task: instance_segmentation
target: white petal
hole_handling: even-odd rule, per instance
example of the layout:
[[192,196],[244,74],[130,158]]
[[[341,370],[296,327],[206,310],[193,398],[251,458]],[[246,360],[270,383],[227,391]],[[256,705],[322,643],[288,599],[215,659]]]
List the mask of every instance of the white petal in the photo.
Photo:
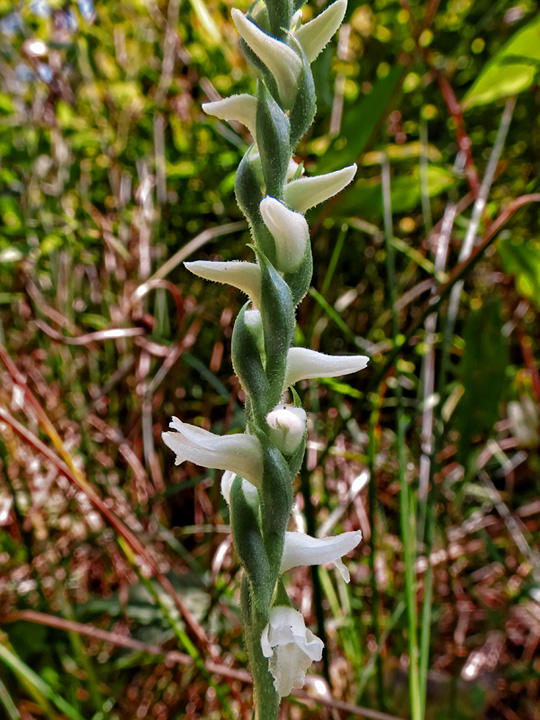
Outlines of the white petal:
[[298,532],[286,532],[284,548],[280,571],[282,573],[295,567],[303,565],[318,565],[326,563],[333,563],[341,573],[344,578],[348,583],[348,572],[341,562],[340,558],[353,550],[362,540],[362,531],[351,531],[335,536],[324,538],[317,538]]
[[[227,470],[223,474],[221,481],[221,493],[229,506],[230,506],[230,495],[233,483],[238,474]],[[251,483],[241,478],[242,482],[242,490],[247,502],[254,508],[258,508],[259,501],[257,488]]]
[[276,241],[277,269],[282,272],[292,272],[299,266],[304,256],[309,238],[309,230],[307,222],[302,214],[289,210],[283,203],[268,195],[260,202],[260,210],[264,221]]
[[163,442],[177,455],[175,464],[179,465],[186,460],[207,468],[230,470],[244,478],[257,487],[261,485],[262,473],[262,453],[259,442],[255,437],[244,433],[224,436],[219,436],[198,427],[181,422],[177,417],[169,425],[179,432],[166,432],[162,433]]
[[300,27],[295,33],[295,35],[301,44],[303,48],[307,58],[310,63],[315,59],[324,48],[342,23],[347,6],[347,0],[337,0],[324,11],[312,20]]
[[288,695],[293,688],[300,688],[304,685],[305,674],[312,661],[317,661],[322,658],[323,642],[306,628],[302,615],[292,607],[273,607],[270,613],[270,621],[263,631],[261,638],[261,649],[265,657],[269,658],[269,668],[274,678],[274,685],[280,697]]
[[328,199],[338,193],[352,181],[356,172],[357,166],[354,164],[340,170],[330,173],[317,176],[299,178],[288,183],[285,189],[285,199],[288,205],[296,211],[304,214],[308,209]]
[[369,361],[369,357],[360,355],[342,356],[334,356],[325,354],[306,348],[294,347],[289,350],[287,362],[286,385],[292,385],[300,380],[323,377],[335,377],[356,372],[365,368]]
[[256,97],[248,94],[239,94],[217,101],[204,103],[202,106],[203,111],[208,114],[227,121],[233,120],[244,124],[255,139],[256,135],[256,123],[255,119],[256,115],[257,102]]
[[278,447],[281,452],[287,455],[292,455],[298,448],[303,439],[306,432],[306,412],[301,408],[295,407],[291,405],[284,405],[280,404],[273,409],[266,417],[267,422],[270,427],[270,438],[274,444]]
[[256,306],[260,307],[261,285],[261,273],[258,264],[241,261],[194,261],[184,263],[185,267],[196,275],[205,279],[217,282],[228,284],[239,289],[248,295]]
[[266,33],[234,7],[232,13],[233,20],[241,36],[247,44],[266,66],[274,76],[282,102],[288,108],[292,107],[298,88],[298,79],[302,70],[302,61],[296,52],[283,42]]
[[[289,161],[288,167],[286,175],[286,178],[289,182],[295,176],[297,171],[300,166],[301,165],[292,158]],[[301,175],[304,171],[303,165],[301,169]]]

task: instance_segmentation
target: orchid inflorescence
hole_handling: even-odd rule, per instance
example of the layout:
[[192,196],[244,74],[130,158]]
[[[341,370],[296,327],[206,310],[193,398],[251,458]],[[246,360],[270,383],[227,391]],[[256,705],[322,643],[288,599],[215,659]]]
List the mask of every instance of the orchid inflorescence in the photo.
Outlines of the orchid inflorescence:
[[203,105],[205,112],[221,119],[239,121],[247,127],[254,140],[241,161],[235,180],[236,199],[250,226],[255,262],[188,262],[185,267],[200,277],[234,286],[247,294],[249,299],[237,316],[232,337],[232,357],[234,369],[244,390],[247,426],[245,433],[220,436],[173,418],[172,431],[163,434],[164,443],[176,453],[176,464],[189,461],[205,467],[223,470],[222,493],[229,505],[233,543],[244,570],[242,585],[242,605],[245,639],[254,678],[256,716],[260,720],[276,720],[280,698],[303,685],[307,667],[322,657],[323,643],[305,625],[302,615],[292,607],[281,575],[299,565],[333,563],[347,582],[350,577],[341,557],[355,548],[362,538],[359,530],[321,539],[288,530],[293,501],[292,484],[304,458],[308,419],[292,386],[303,379],[338,376],[362,370],[369,360],[363,356],[329,356],[307,348],[292,347],[295,325],[295,309],[308,290],[312,276],[312,258],[308,225],[303,213],[342,190],[354,178],[356,164],[329,174],[307,177],[292,156],[293,149],[314,120],[316,98],[310,65],[342,24],[347,0],[337,0],[314,19],[301,24],[303,0],[258,0],[247,15],[234,8],[231,16],[241,36],[245,57],[258,70],[257,95],[241,94]]

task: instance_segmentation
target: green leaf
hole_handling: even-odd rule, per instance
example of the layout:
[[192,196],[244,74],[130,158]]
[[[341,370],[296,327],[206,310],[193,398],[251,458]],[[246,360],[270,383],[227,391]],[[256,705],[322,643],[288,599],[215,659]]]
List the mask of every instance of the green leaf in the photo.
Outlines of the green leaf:
[[290,112],[291,141],[291,147],[294,148],[298,142],[312,124],[315,115],[316,107],[316,96],[313,75],[311,69],[301,45],[297,42],[296,46],[298,53],[302,56],[303,70],[298,85],[298,92],[293,106]]
[[499,416],[498,406],[505,383],[508,355],[507,344],[502,332],[502,322],[500,303],[497,299],[483,305],[470,316],[463,331],[466,348],[458,369],[458,378],[464,387],[464,393],[456,411],[456,421],[460,436],[458,455],[459,461],[465,463],[475,436],[491,432]]
[[18,678],[29,690],[39,702],[48,701],[54,704],[64,715],[72,720],[84,720],[78,711],[74,708],[61,696],[56,693],[48,684],[5,645],[0,644],[0,661],[7,665]]
[[263,539],[256,512],[247,500],[242,488],[242,478],[236,476],[231,489],[230,503],[231,513],[231,526],[234,546],[242,564],[256,589],[255,598],[255,603],[261,603],[261,607],[268,607],[272,596],[274,583],[270,571],[269,563]]
[[14,197],[8,195],[0,196],[0,216],[3,227],[2,229],[4,233],[11,234],[20,231],[23,225],[23,220],[21,210]]
[[266,435],[262,431],[257,434],[263,453],[263,472],[262,487],[259,493],[261,504],[261,510],[263,537],[272,575],[276,576],[279,572],[283,552],[284,534],[287,528],[292,505],[292,478],[287,462],[279,450],[273,446]]
[[261,313],[263,326],[266,356],[266,373],[269,385],[269,391],[266,398],[266,412],[270,411],[280,400],[284,384],[287,355],[293,337],[295,325],[294,308],[289,287],[285,281],[262,253],[258,252],[258,256],[261,269]]
[[498,244],[498,250],[505,274],[515,275],[515,281],[517,292],[529,299],[540,311],[540,242],[517,242],[509,237],[500,240]]
[[244,388],[251,397],[254,411],[260,422],[264,415],[264,411],[259,411],[260,402],[266,398],[268,391],[268,382],[264,370],[256,338],[245,321],[245,312],[251,302],[247,302],[241,310],[235,323],[232,338],[232,358],[234,369]]
[[535,18],[513,36],[495,55],[486,65],[464,98],[462,103],[464,110],[475,106],[493,102],[501,98],[508,97],[524,91],[532,85],[540,67],[540,15],[537,14]]
[[267,194],[282,200],[284,186],[291,152],[290,143],[290,131],[289,118],[270,94],[263,81],[261,79],[258,84],[258,93],[256,117],[256,128],[258,144]]

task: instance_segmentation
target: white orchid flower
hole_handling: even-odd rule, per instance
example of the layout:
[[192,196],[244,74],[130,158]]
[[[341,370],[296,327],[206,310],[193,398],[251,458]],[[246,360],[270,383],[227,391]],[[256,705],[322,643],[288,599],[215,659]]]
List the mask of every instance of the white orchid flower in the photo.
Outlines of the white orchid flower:
[[289,695],[293,688],[303,688],[306,672],[312,662],[321,660],[324,645],[322,641],[310,630],[305,625],[304,619],[300,612],[290,607],[277,606],[271,609],[269,623],[264,629],[261,638],[261,647],[263,656],[269,659],[269,669],[274,678],[274,686],[280,698]]
[[357,372],[365,368],[369,361],[369,357],[360,355],[342,356],[335,356],[324,354],[308,348],[294,347],[288,350],[287,366],[285,384],[292,385],[303,379],[310,379],[322,377],[336,377]]
[[261,293],[261,273],[260,268],[257,264],[243,261],[201,261],[184,262],[185,267],[194,274],[208,280],[228,284],[237,288],[249,296],[256,307],[260,307]]
[[338,0],[313,19],[296,30],[294,34],[302,46],[307,58],[310,63],[315,59],[324,48],[342,23],[347,7],[347,0]]
[[298,91],[298,82],[302,69],[302,62],[299,56],[293,49],[283,42],[266,33],[235,7],[232,11],[232,17],[238,31],[245,42],[267,67],[275,79],[280,97],[284,105],[288,108],[292,107]]
[[274,238],[276,245],[276,268],[282,272],[291,272],[297,269],[303,259],[309,239],[309,230],[307,222],[302,214],[288,209],[283,203],[270,196],[266,196],[260,203],[260,210],[264,222]]
[[280,570],[281,574],[295,567],[303,565],[320,565],[326,563],[332,563],[340,573],[346,582],[350,582],[350,574],[340,557],[352,551],[362,541],[362,532],[358,530],[339,534],[331,537],[317,538],[298,532],[286,532],[283,555]]
[[297,212],[302,213],[335,195],[345,188],[353,179],[358,166],[354,164],[333,172],[316,176],[298,178],[288,183],[285,188],[285,199],[288,205]]
[[274,445],[279,448],[282,453],[286,455],[292,455],[298,448],[303,439],[306,432],[306,413],[303,408],[280,404],[273,409],[266,417],[267,422],[270,428],[269,436]]
[[248,94],[242,93],[219,100],[205,103],[202,106],[203,111],[222,120],[239,122],[246,126],[253,138],[256,139],[256,115],[257,101],[256,97]]
[[[230,496],[233,484],[237,474],[228,470],[223,473],[221,481],[221,493],[228,505],[230,506]],[[257,488],[251,483],[241,478],[242,484],[242,490],[247,501],[255,510],[258,506],[259,500]]]
[[239,475],[256,487],[260,487],[262,478],[263,470],[262,450],[258,441],[255,437],[244,433],[224,436],[220,436],[198,427],[184,423],[174,416],[169,426],[178,432],[163,432],[162,437],[164,442],[176,455],[175,465],[179,465],[186,460],[206,468],[225,470],[229,470]]

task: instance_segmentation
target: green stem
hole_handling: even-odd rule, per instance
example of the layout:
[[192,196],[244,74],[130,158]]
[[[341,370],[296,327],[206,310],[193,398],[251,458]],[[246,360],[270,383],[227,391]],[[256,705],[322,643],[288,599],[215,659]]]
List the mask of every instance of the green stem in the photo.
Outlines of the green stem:
[[[410,499],[410,491],[406,476],[405,431],[407,420],[404,414],[402,391],[398,375],[396,393],[396,412],[400,494],[400,517],[405,566],[405,579],[408,625],[410,705],[412,720],[422,720],[422,704],[420,696],[418,630],[415,571],[415,526]],[[395,348],[398,343],[399,328],[398,323],[398,312],[396,306],[396,279],[394,249],[391,241],[393,236],[390,188],[390,170],[387,158],[384,157],[382,165],[382,179],[386,261],[388,280],[388,291],[392,314],[392,335]]]
[[368,489],[369,501],[370,551],[370,568],[372,596],[372,630],[377,646],[376,663],[378,704],[380,710],[385,710],[383,665],[380,650],[380,633],[379,622],[380,598],[377,585],[375,568],[376,546],[376,527],[375,508],[376,504],[375,469],[376,442],[375,431],[379,411],[379,407],[374,407],[370,416],[368,454],[368,467],[370,475],[370,480]]
[[242,585],[242,605],[244,633],[254,680],[254,703],[256,720],[277,720],[279,709],[279,698],[274,686],[272,676],[268,668],[268,659],[263,656],[261,648],[261,639],[262,633],[269,620],[269,614],[257,609],[252,599],[252,593],[250,581],[244,574]]

